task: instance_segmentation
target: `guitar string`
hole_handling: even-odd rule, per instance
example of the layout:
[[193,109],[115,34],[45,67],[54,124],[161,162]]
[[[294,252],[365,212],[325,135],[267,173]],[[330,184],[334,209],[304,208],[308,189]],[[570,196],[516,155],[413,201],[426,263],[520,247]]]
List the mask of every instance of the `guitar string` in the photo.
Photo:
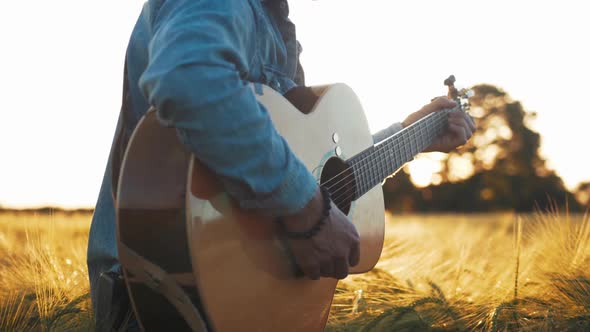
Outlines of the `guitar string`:
[[[398,149],[402,147],[401,143],[397,140],[391,139],[383,143],[380,150],[376,150],[370,153],[362,159],[356,162],[356,165],[361,165],[357,170],[361,173],[378,165],[366,163],[370,158],[374,158],[376,154],[381,154],[373,161],[377,163],[381,162],[395,153],[393,148]],[[351,176],[354,180],[354,170],[351,165],[344,170],[331,178],[322,185],[327,186],[328,183],[332,182],[345,173],[352,170],[352,172],[333,184],[327,187],[329,190],[334,188],[343,181],[350,180]],[[340,191],[353,181],[348,181],[339,188],[330,192],[334,195]],[[441,120],[445,120],[445,117],[434,118],[432,126],[440,124]],[[429,123],[426,121],[421,121],[416,123],[416,127],[425,122],[428,127]],[[442,111],[448,114],[448,113],[456,110],[456,108],[452,109]],[[408,133],[408,135],[412,135],[416,136],[416,133]],[[409,129],[414,127],[406,127]],[[427,121],[427,118],[423,119]]]
[[[401,142],[397,141],[399,142],[395,142],[395,146],[390,146],[385,152],[379,160],[374,160],[373,162],[377,161],[378,162],[392,155],[395,157],[397,151],[401,150],[403,149],[396,150],[399,148],[404,147],[404,154],[410,153],[409,156],[415,155],[421,151],[425,146],[419,148],[417,144],[412,145],[410,142],[410,149],[406,151],[405,147],[408,144],[401,145]],[[362,182],[356,186],[346,186],[353,181],[349,181],[333,192],[339,192],[339,195],[332,200],[336,203],[342,202],[348,200],[355,195],[355,191],[352,192],[352,194],[345,198],[343,197],[346,193],[350,192],[350,189],[355,189],[359,186],[363,187],[364,186],[369,185],[370,189],[374,187],[367,183]],[[444,123],[445,117],[440,117],[434,121],[430,122],[423,122],[427,127],[426,129],[438,130],[435,128],[445,124]],[[419,133],[412,133],[422,139],[419,141],[424,145],[424,130],[421,130]],[[374,165],[368,164],[364,167],[360,167],[358,170],[366,171],[367,167],[372,168],[377,168],[374,166],[380,166],[381,164]],[[379,174],[379,177],[385,178],[396,172],[402,165],[390,173]],[[416,152],[412,151],[413,147],[416,147]],[[349,179],[350,175],[343,179],[344,180]],[[337,185],[335,184],[329,188],[333,188]],[[446,114],[447,113],[454,110],[447,110]],[[361,178],[364,173],[360,172]],[[403,158],[409,159],[409,157],[405,157]],[[343,186],[344,188],[344,192],[342,192]],[[395,150],[390,148],[395,147]],[[376,153],[380,153],[377,150]],[[402,156],[400,153],[400,159]],[[377,172],[381,172],[378,169]],[[374,153],[370,155],[374,155]],[[357,178],[353,178],[353,180]]]
[[[395,148],[400,150],[390,149],[386,152],[385,157],[392,155],[397,156],[397,151],[401,151],[402,145],[404,152],[399,154],[399,157],[402,158],[402,153],[405,160],[409,160],[411,156],[413,156],[420,152],[420,151],[431,143],[424,142],[427,139],[425,130],[422,130],[416,134],[419,139],[420,137],[420,143],[412,145],[410,142],[410,149],[408,150],[404,147],[408,144],[401,144],[401,142],[396,142]],[[343,197],[353,189],[357,189],[353,186],[348,186],[342,193],[341,188],[335,191],[340,191],[340,194],[334,198],[334,201],[337,205],[352,198],[357,193],[354,191],[347,197]],[[442,129],[441,127],[445,124],[445,117],[441,117],[432,122],[425,123],[426,129],[435,132]],[[403,165],[399,165],[395,170],[390,173],[379,174],[379,177],[385,178],[396,172]],[[361,188],[368,185],[369,190],[375,186],[378,182],[373,185],[370,183],[360,183]],[[415,146],[416,151],[412,151]]]
[[[351,188],[356,189],[352,186],[345,186],[352,182],[347,182],[349,183],[345,184],[340,188],[335,191],[336,192],[341,191],[343,187],[345,192],[340,192],[338,196],[333,199],[333,202],[337,205],[346,201],[353,197],[356,193],[354,191],[345,198],[345,194],[349,192]],[[439,121],[432,121],[436,123],[431,124],[431,128],[438,126],[442,123],[440,120],[444,120],[444,116],[443,118],[437,119]],[[394,150],[385,151],[387,155],[395,154]],[[396,142],[396,148],[401,147],[401,142]],[[418,133],[422,139],[424,131]],[[412,155],[414,154],[410,149],[410,154]],[[417,149],[419,153],[420,149]],[[396,170],[400,169],[398,167]],[[429,125],[428,123],[425,125]],[[423,144],[422,140],[421,141]]]
[[[400,151],[403,146],[404,148],[404,156],[400,153],[400,157],[408,158],[405,155],[409,151],[405,149],[406,144],[402,144],[402,142],[398,140],[391,140],[383,144],[385,144],[380,150],[376,150],[361,160],[356,164],[361,166],[357,169],[361,175],[366,171],[376,167],[380,163],[393,155],[395,157],[397,151]],[[351,187],[347,186],[353,181],[348,181],[337,189],[330,192],[334,194],[341,192],[342,188],[346,189],[345,193],[349,191]],[[346,176],[336,183],[328,187],[328,189],[333,189],[339,184],[353,177],[354,181],[354,172]],[[413,133],[408,131],[403,133],[401,137],[403,138],[405,133],[407,138],[411,138],[412,136],[416,136],[421,132]],[[373,160],[373,163],[367,163],[368,159],[376,155],[379,156]],[[445,118],[444,117],[436,118],[433,122],[438,123]],[[343,194],[339,194],[334,200],[335,201],[341,198]],[[410,155],[414,154],[410,146]],[[425,123],[428,127],[428,122],[421,122],[421,124]],[[361,185],[368,185],[364,183]],[[347,169],[353,168],[352,166]],[[419,123],[417,127],[419,128]]]
[[[346,197],[342,194],[337,197],[333,200],[336,205],[338,205],[351,199],[356,193],[353,191],[351,194]],[[345,193],[349,192],[350,188],[356,189],[355,188],[351,186],[347,188],[344,193]],[[432,127],[437,126],[441,124],[440,120],[439,122],[435,123]],[[423,133],[420,133],[421,137],[423,136]]]
[[[336,178],[340,176],[351,169],[352,167],[347,168],[324,183],[322,185],[326,186],[329,182],[336,180]],[[417,126],[422,123],[425,123],[429,116],[428,116],[406,128],[403,130],[409,130],[415,126]],[[446,112],[446,114],[455,111],[459,111],[460,107],[458,106],[452,109],[447,109],[434,113],[430,114],[434,114]],[[377,150],[370,153],[362,159],[357,162],[359,164],[364,162],[378,152]],[[390,144],[393,140],[391,136],[390,139],[386,140],[382,145]],[[437,122],[441,119],[435,119],[434,123]],[[328,187],[330,188],[336,185],[336,183]],[[342,178],[339,182],[345,179],[346,178]]]
[[[355,186],[351,185],[354,181],[354,178],[353,181],[349,181],[346,183],[342,184],[339,188],[334,191],[334,195],[333,202],[337,205],[346,201],[351,198],[356,194],[356,190],[359,186],[363,187],[365,186],[369,186],[369,184],[364,182],[361,184],[357,183],[356,189]],[[397,148],[401,147],[401,144],[399,145],[396,144],[393,148],[397,149]]]
[[[333,200],[335,204],[339,204],[346,201],[356,194],[354,186],[350,185],[352,181],[348,181],[350,182],[344,184],[333,192],[338,194]],[[395,146],[392,146],[390,150],[385,152],[382,159],[386,159],[391,156],[396,157],[396,151],[402,147],[402,142],[396,142]],[[406,159],[405,152],[399,154],[401,160]],[[371,186],[370,183],[364,183],[360,186]],[[395,173],[401,166],[396,168],[391,174]],[[410,156],[414,153],[410,151]],[[367,165],[368,168],[372,165]],[[348,194],[347,198],[344,196]],[[379,165],[373,165],[374,167]],[[386,176],[387,174],[383,175]]]

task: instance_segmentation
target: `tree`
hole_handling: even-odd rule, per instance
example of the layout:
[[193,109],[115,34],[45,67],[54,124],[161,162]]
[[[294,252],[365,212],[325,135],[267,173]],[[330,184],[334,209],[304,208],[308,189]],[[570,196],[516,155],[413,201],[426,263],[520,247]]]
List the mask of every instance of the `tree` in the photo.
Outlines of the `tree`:
[[530,128],[531,121],[536,117],[535,113],[525,111],[520,102],[512,100],[507,93],[494,86],[485,84],[473,87],[474,95],[470,100],[470,113],[476,120],[478,129],[469,142],[461,148],[448,154],[441,162],[440,170],[435,176],[441,180],[439,185],[432,184],[424,188],[410,188],[407,170],[388,180],[384,187],[387,208],[397,211],[480,211],[512,210],[521,211],[544,210],[555,204],[562,206],[567,202],[571,210],[579,210],[580,206],[573,195],[568,192],[559,176],[552,170],[547,167],[546,162],[539,154],[541,136]]

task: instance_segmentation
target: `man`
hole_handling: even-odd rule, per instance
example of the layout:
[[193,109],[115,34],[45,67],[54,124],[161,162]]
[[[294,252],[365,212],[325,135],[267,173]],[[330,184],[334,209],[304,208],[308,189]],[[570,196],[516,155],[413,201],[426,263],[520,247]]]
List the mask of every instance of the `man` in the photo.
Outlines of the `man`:
[[[158,110],[158,118],[163,125],[175,127],[179,138],[201,161],[217,173],[225,189],[244,209],[256,209],[265,214],[282,218],[287,232],[309,235],[289,242],[290,249],[305,275],[313,280],[321,277],[346,278],[350,266],[357,264],[359,259],[359,238],[355,228],[341,211],[332,204],[328,217],[322,221],[325,200],[312,175],[290,150],[287,144],[276,131],[264,107],[258,103],[249,86],[249,82],[263,83],[284,94],[299,85],[304,85],[304,75],[298,59],[301,48],[295,37],[295,27],[288,18],[287,0],[150,0],[145,4],[133,31],[127,51],[124,100],[115,140],[112,147],[91,226],[88,251],[88,261],[92,298],[97,320],[101,319],[99,299],[111,288],[99,287],[101,274],[109,272],[115,275],[120,272],[116,247],[113,187],[127,139],[142,115],[153,105]],[[430,147],[429,151],[448,151],[467,142],[475,128],[472,119],[465,114],[450,114],[448,131]],[[454,102],[445,98],[437,98],[430,104],[375,136],[377,142],[431,112],[455,106]],[[314,228],[321,220],[324,225],[311,235],[307,231]]]

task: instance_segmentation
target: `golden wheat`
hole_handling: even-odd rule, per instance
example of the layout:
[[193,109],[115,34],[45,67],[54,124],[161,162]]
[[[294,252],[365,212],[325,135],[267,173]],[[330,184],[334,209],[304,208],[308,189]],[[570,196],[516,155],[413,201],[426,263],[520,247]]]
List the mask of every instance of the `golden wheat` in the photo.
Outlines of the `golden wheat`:
[[[374,331],[439,329],[444,330],[582,330],[587,329],[590,316],[590,272],[587,268],[590,263],[590,223],[585,216],[561,216],[556,212],[523,216],[507,215],[465,215],[388,217],[386,247],[376,269],[367,274],[350,277],[340,283],[332,308],[329,331]],[[360,301],[364,310],[358,310]]]
[[50,330],[58,325],[57,330],[71,329],[87,330],[91,324],[88,296],[89,289],[86,265],[86,251],[89,220],[89,215],[85,214],[70,215],[62,214],[46,215],[45,214],[0,214],[0,330],[22,330],[27,329]]
[[[554,212],[519,216],[510,213],[489,215],[420,215],[388,216],[385,248],[377,267],[369,273],[350,277],[340,283],[335,295],[327,331],[448,330],[588,330],[590,314],[590,224],[588,217]],[[0,214],[0,330],[73,330],[86,331],[92,329],[85,258],[90,214],[24,215]]]

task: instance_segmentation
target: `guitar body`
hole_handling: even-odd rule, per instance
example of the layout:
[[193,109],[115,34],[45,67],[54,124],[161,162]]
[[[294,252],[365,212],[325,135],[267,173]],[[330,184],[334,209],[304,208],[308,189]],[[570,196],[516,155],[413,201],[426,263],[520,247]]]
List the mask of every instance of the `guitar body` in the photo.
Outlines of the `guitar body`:
[[[257,213],[241,209],[223,190],[214,173],[192,156],[176,139],[174,129],[159,126],[152,111],[139,123],[129,143],[119,183],[117,215],[120,255],[135,313],[145,331],[172,322],[181,329],[188,326],[194,330],[206,325],[213,331],[322,331],[326,324],[337,280],[328,277],[315,281],[295,276],[296,268],[274,221]],[[338,161],[357,154],[374,144],[366,120],[357,97],[347,85],[337,84],[316,89],[320,96],[309,114],[300,112],[280,94],[265,86],[253,87],[259,100],[267,109],[277,130],[287,141],[291,149],[320,182],[341,172]],[[352,202],[352,195],[343,195],[350,200],[343,203],[343,208],[358,230],[361,241],[361,260],[351,273],[362,273],[370,270],[378,261],[382,248],[384,232],[384,207],[382,189],[377,186]],[[137,277],[148,264],[154,274],[165,274],[161,278],[180,287],[148,285],[149,279]],[[186,303],[175,302],[180,288],[185,292],[184,301],[202,313],[200,323]],[[164,307],[167,317],[154,318],[154,312]],[[134,258],[147,261],[143,265],[132,262]]]

